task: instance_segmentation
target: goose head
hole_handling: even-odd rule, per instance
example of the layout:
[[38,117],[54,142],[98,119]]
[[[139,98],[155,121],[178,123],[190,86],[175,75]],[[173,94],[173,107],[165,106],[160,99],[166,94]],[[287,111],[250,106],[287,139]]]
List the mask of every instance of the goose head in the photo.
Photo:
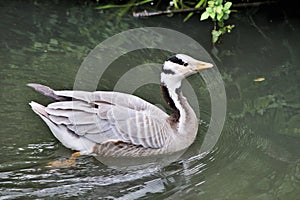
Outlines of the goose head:
[[202,70],[204,70],[213,67],[213,64],[197,60],[187,55],[183,54],[176,54],[165,61],[162,68],[161,77],[161,83],[169,88],[179,88],[181,85],[181,81],[185,78]]

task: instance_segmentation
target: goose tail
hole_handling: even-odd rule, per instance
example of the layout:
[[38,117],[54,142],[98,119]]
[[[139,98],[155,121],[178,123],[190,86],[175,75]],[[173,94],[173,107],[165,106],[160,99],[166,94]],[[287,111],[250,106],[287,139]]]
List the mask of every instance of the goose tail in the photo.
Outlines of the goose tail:
[[27,86],[32,88],[39,93],[44,95],[50,98],[55,101],[62,101],[69,100],[68,98],[56,95],[54,90],[51,88],[47,86],[35,83],[28,83]]
[[79,151],[81,155],[87,155],[92,153],[95,143],[82,136],[78,136],[68,129],[65,125],[61,124],[57,124],[52,121],[51,120],[48,113],[45,110],[45,106],[42,105],[32,101],[30,104],[29,102],[29,104],[34,112],[39,115],[42,119],[48,126],[52,132],[53,134],[64,146],[73,150]]

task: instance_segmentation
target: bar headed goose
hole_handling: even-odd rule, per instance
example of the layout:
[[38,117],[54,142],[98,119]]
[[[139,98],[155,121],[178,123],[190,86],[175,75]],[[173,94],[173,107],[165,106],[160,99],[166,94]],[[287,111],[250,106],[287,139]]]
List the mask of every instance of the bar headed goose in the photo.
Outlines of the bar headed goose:
[[198,121],[195,114],[181,90],[181,83],[184,78],[199,71],[213,67],[210,63],[199,61],[189,56],[182,54],[178,54],[166,60],[163,65],[161,75],[161,91],[165,100],[174,112],[170,116],[157,107],[134,95],[110,91],[97,91],[93,92],[79,91],[56,91],[46,86],[33,83],[28,84],[28,86],[56,101],[46,106],[46,107],[35,102],[30,103],[33,111],[40,116],[49,127],[56,138],[66,147],[78,151],[77,155],[98,155],[110,157],[139,157],[177,152],[185,149],[192,144],[196,136],[198,128]]

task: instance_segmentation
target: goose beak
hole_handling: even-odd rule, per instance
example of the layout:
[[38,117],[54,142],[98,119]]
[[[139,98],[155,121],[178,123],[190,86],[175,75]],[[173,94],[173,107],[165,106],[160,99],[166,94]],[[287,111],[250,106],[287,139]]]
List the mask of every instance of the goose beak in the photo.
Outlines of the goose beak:
[[205,62],[200,61],[196,63],[196,68],[193,69],[193,71],[200,71],[206,69],[214,67],[213,66],[213,64]]

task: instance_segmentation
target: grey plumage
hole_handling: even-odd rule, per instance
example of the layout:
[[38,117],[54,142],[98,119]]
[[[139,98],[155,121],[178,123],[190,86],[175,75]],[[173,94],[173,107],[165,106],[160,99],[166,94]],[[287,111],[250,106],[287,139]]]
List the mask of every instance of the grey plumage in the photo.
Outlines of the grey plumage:
[[51,103],[46,107],[34,102],[29,103],[35,113],[36,113],[43,119],[55,136],[64,146],[81,152],[81,154],[93,154],[116,157],[125,156],[134,157],[176,152],[187,148],[195,139],[198,127],[197,119],[195,114],[180,90],[181,80],[185,77],[194,73],[199,70],[212,67],[211,64],[198,61],[186,55],[178,54],[176,57],[166,61],[164,66],[162,72],[167,71],[167,73],[161,77],[167,92],[167,98],[170,98],[176,108],[179,115],[177,121],[173,119],[174,115],[170,116],[157,107],[138,97],[133,95],[116,92],[96,91],[97,92],[75,91],[56,91],[46,86],[38,84],[28,84],[28,86],[58,102]]

